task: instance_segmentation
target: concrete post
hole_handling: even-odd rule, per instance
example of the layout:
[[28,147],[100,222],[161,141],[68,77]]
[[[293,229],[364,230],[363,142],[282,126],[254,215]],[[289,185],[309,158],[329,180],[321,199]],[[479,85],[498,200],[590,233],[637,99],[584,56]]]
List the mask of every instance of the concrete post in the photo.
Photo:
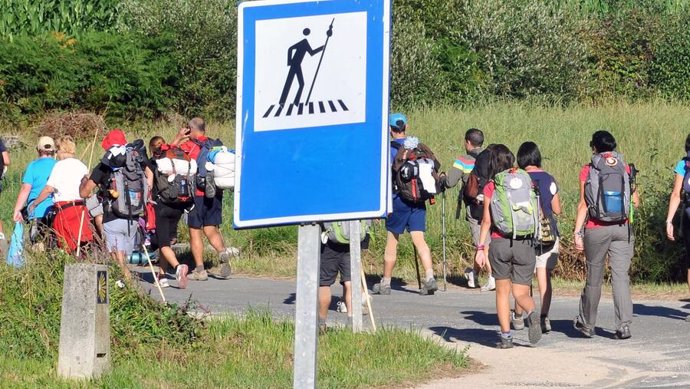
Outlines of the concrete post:
[[106,265],[86,264],[65,265],[58,363],[58,375],[67,378],[89,379],[99,377],[110,368],[110,334],[109,311],[108,274]]

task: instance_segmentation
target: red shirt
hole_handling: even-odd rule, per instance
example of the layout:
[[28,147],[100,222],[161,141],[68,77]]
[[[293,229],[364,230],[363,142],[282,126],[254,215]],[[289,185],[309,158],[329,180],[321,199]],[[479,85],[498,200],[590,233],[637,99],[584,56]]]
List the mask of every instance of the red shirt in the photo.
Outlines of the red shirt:
[[[589,217],[585,225],[585,229],[595,228],[605,226],[622,224],[617,222],[603,222]],[[584,165],[580,172],[579,177],[579,181],[582,183],[586,182],[588,176],[591,168],[591,164],[586,164],[588,165]],[[630,167],[626,164],[626,171],[629,175],[631,172]],[[627,220],[623,223],[627,225]]]
[[[208,137],[201,135],[196,138],[196,142],[190,139],[186,141],[179,145],[179,148],[185,152],[192,159],[196,160],[201,150],[200,146],[196,143],[202,143],[209,139]],[[204,196],[204,192],[196,188],[195,191],[195,196]]]

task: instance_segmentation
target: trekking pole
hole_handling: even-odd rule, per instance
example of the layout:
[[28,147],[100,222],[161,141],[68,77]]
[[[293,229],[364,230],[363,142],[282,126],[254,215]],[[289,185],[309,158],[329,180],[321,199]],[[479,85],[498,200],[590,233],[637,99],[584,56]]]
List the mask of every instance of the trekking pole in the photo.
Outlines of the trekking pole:
[[361,280],[368,312],[373,331],[376,332],[377,329],[375,321],[373,312],[373,308],[371,304],[371,299],[370,295],[368,291],[368,287],[365,274],[362,268],[360,266],[361,276]]
[[413,242],[413,247],[415,264],[416,274],[418,283],[418,287],[421,292],[421,277],[419,267],[418,257],[416,248]]
[[[84,203],[84,207],[81,214],[78,234],[77,247],[76,257],[79,258],[81,251],[81,240],[83,228],[83,224],[85,216],[86,210],[86,206]],[[95,147],[95,143],[97,139],[100,128],[97,128],[91,145],[91,149],[88,168],[87,170],[90,171],[92,162],[93,154]]]
[[444,292],[448,291],[447,290],[447,268],[446,245],[446,197],[445,190],[442,194],[442,208],[441,206],[442,214],[442,248],[443,268]]
[[[141,246],[146,256],[149,267],[151,271],[151,273],[154,279],[154,282],[159,292],[164,303],[167,303],[161,287],[158,278],[155,273],[155,270],[153,266],[147,249],[144,242],[142,242]],[[146,232],[142,230],[142,234]]]
[[323,58],[326,50],[329,39],[332,34],[334,19],[335,18],[333,18],[331,23],[327,32],[327,38],[323,47],[322,53],[319,60],[312,84],[311,84],[305,104],[308,104],[315,84],[316,79],[318,75]]

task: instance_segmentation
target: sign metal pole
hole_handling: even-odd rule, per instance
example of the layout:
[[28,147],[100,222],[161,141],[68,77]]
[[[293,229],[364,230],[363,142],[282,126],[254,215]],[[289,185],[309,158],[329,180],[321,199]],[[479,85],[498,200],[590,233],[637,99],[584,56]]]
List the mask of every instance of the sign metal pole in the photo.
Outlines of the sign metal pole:
[[349,221],[350,225],[350,262],[351,284],[352,331],[356,333],[363,331],[362,305],[361,262],[361,232],[359,220]]

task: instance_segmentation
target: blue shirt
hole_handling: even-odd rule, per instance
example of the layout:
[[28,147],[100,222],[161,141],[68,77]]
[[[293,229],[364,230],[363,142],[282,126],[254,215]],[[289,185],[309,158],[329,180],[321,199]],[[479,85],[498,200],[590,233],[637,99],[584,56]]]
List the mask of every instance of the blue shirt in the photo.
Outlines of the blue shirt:
[[680,160],[675,166],[674,170],[675,174],[682,176],[685,176],[686,170],[686,161],[684,160]]
[[[27,166],[21,183],[31,185],[31,190],[28,197],[28,204],[31,204],[38,196],[45,186],[55,164],[57,160],[47,157],[49,158],[40,158],[33,161]],[[52,195],[51,195],[38,205],[35,209],[33,214],[28,216],[31,219],[44,217],[47,210],[52,204]]]
[[[397,154],[398,150],[398,149],[391,147],[390,153],[391,151],[391,163],[393,163]],[[399,139],[394,139],[391,141],[398,143],[402,146],[403,146],[406,138],[401,138]]]

